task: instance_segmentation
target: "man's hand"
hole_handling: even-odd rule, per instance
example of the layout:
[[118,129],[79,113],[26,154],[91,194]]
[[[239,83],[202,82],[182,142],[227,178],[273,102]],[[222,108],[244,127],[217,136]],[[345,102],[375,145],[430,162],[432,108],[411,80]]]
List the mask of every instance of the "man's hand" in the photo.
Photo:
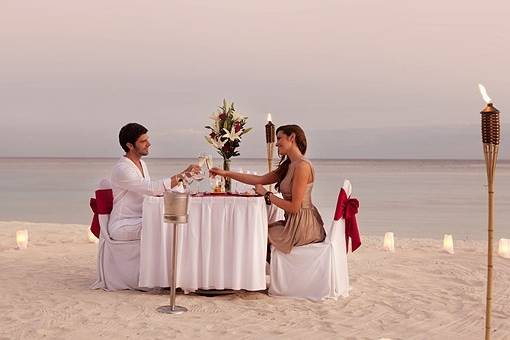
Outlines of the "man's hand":
[[201,168],[198,164],[190,164],[183,172],[186,176],[190,177],[194,175],[195,175],[200,172]]

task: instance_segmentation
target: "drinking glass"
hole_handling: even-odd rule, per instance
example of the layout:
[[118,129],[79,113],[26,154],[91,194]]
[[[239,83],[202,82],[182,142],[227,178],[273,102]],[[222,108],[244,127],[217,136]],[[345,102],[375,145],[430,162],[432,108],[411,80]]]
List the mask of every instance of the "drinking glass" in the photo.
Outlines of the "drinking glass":
[[[214,166],[213,160],[211,156],[212,155],[205,155],[205,163],[207,167],[207,170],[209,170],[213,168]],[[211,191],[214,191],[214,187],[216,183],[216,177],[218,176],[208,176],[209,181],[210,183],[210,187]]]
[[206,163],[207,155],[201,153],[198,157],[198,164],[200,168],[199,172],[193,175],[193,179],[197,182],[197,188],[196,192],[199,193],[200,191],[200,182],[205,178],[206,174],[205,167]]

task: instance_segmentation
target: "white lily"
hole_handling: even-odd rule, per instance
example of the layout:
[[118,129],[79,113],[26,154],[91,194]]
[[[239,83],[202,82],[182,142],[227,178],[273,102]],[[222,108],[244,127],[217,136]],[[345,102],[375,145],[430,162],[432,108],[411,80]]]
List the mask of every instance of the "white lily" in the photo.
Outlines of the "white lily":
[[221,119],[219,117],[221,114],[221,112],[217,112],[219,111],[212,113],[212,114],[209,118],[214,121],[217,122]]
[[209,143],[213,145],[216,149],[221,150],[226,142],[227,141],[222,141],[215,138],[214,139],[209,137],[207,137]]
[[219,134],[220,131],[219,120],[217,121],[215,121],[213,125],[213,131],[217,134]]
[[238,122],[247,118],[247,117],[242,116],[241,114],[234,110],[235,111],[231,112],[232,116],[232,120],[235,122]]
[[241,135],[243,131],[242,129],[237,132],[235,132],[235,124],[233,124],[233,125],[230,132],[225,128],[222,129],[227,133],[224,136],[228,138],[232,141],[239,140],[241,139],[240,135]]

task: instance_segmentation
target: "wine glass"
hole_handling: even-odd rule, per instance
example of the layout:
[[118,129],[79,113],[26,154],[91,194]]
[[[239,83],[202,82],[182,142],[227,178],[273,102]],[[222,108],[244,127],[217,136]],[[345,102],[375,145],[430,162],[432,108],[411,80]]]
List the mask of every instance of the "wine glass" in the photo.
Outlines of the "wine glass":
[[[205,163],[207,167],[207,170],[209,170],[213,168],[214,166],[213,160],[211,156],[212,155],[205,155]],[[214,191],[214,188],[216,184],[216,177],[218,176],[208,176],[208,177],[210,184],[211,191]]]
[[189,188],[191,188],[191,184],[193,183],[194,179],[192,175],[190,176],[183,174],[183,183],[185,190]]
[[205,162],[208,169],[209,170],[213,168],[214,166],[213,160],[211,155],[205,155]]
[[200,182],[204,179],[205,175],[205,172],[204,165],[206,165],[206,163],[207,155],[206,155],[202,153],[198,156],[198,164],[200,168],[199,172],[192,175],[193,179],[197,182],[197,193],[201,192],[200,191]]
[[208,157],[208,155],[204,153],[200,153],[198,157],[198,164],[200,168],[203,168],[205,164],[206,166],[206,161]]

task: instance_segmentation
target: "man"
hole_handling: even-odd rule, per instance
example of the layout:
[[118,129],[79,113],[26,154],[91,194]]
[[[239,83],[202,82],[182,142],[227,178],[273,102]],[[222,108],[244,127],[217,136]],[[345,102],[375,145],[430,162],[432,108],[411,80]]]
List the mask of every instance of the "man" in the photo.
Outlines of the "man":
[[160,195],[177,185],[180,178],[192,175],[200,170],[199,165],[189,165],[185,170],[178,174],[158,180],[151,180],[147,167],[142,157],[148,155],[151,144],[147,134],[148,130],[140,124],[130,123],[121,128],[119,135],[119,142],[125,153],[116,164],[113,169],[111,177],[111,185],[113,193],[113,206],[108,223],[108,237],[104,237],[104,242],[100,242],[98,250],[98,279],[92,287],[108,290],[131,289],[137,289],[138,285],[140,246],[140,239],[142,224],[142,208],[144,195]]
[[187,169],[178,174],[159,180],[151,180],[149,174],[146,164],[141,158],[148,155],[151,144],[148,137],[146,128],[139,124],[135,123],[130,123],[121,128],[119,135],[119,141],[121,146],[126,153],[117,163],[113,169],[111,179],[114,201],[109,223],[109,231],[112,238],[118,240],[127,240],[140,239],[142,211],[142,207],[144,195],[162,195],[165,190],[169,190],[177,185],[179,178],[183,178],[183,174],[189,176],[200,171],[199,165],[189,165]]

